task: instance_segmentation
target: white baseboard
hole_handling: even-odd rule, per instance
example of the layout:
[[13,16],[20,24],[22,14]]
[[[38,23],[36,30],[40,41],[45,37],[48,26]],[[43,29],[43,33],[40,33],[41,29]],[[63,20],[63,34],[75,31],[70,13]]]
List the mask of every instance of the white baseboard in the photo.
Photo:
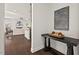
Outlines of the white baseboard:
[[34,53],[44,48],[43,46],[39,46],[35,48],[31,48],[31,52]]

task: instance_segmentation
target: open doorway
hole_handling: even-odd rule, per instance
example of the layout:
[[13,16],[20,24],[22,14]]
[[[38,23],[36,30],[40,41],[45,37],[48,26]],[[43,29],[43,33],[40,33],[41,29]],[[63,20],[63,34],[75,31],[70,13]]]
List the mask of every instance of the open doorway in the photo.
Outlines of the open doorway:
[[32,14],[32,6],[31,5],[33,4],[27,3],[6,3],[5,6],[5,18],[4,22],[5,34],[5,54],[8,55],[26,55],[31,53],[31,29],[32,17],[31,12]]

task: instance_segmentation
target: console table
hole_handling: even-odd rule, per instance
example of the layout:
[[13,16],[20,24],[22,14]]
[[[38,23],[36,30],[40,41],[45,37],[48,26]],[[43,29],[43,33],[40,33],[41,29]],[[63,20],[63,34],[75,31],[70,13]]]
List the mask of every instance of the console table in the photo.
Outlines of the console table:
[[[73,46],[77,46],[79,43],[79,39],[77,39],[69,37],[65,37],[61,39],[62,38],[56,38],[48,34],[42,34],[41,36],[45,37],[44,38],[45,43],[44,44],[44,48],[48,48],[50,51],[50,39],[51,39],[62,42],[66,44],[67,44],[67,55],[73,55],[74,53]],[[48,47],[47,44],[47,38],[48,40]]]

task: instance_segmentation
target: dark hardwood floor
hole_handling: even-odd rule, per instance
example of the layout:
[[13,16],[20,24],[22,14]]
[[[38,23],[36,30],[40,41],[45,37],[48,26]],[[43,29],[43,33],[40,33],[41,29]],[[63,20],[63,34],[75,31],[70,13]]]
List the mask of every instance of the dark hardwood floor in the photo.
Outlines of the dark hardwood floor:
[[34,53],[31,53],[31,40],[27,40],[24,36],[25,35],[15,35],[17,36],[13,36],[12,39],[5,38],[5,55],[51,55],[51,53],[49,52],[45,52],[43,49]]

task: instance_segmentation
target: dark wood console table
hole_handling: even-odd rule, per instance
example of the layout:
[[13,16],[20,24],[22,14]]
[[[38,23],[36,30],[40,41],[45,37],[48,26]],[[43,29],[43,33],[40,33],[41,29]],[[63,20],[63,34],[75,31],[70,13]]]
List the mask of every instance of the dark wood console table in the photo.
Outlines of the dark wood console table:
[[[43,34],[40,36],[43,36],[45,40],[45,41],[44,45],[46,49],[47,47],[50,51],[50,39],[51,39],[62,42],[66,44],[67,44],[67,55],[74,55],[74,53],[73,46],[77,46],[79,43],[79,39],[77,39],[69,37],[65,37],[61,39],[60,38],[56,38],[48,34]],[[47,44],[47,38],[48,40],[48,47]]]

